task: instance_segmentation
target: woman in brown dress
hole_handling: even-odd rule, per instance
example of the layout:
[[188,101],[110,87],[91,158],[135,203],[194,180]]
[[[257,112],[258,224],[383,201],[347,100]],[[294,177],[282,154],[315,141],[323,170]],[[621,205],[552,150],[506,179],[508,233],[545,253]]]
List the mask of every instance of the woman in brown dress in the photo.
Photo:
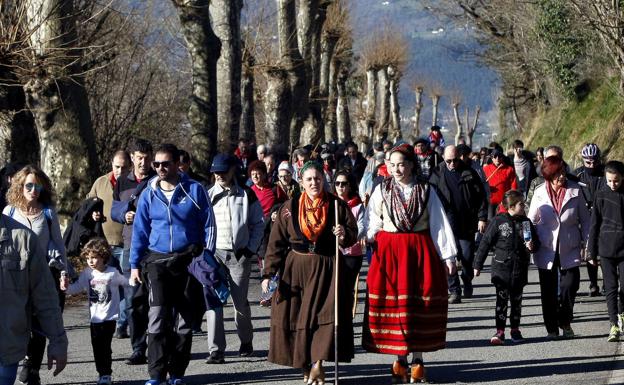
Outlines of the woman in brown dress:
[[[357,235],[357,223],[346,204],[323,189],[324,177],[322,165],[309,161],[301,169],[301,179],[304,190],[300,197],[288,201],[280,208],[272,228],[266,255],[265,273],[261,288],[268,293],[270,278],[277,274],[281,277],[272,303],[270,336],[269,361],[277,364],[303,369],[304,379],[309,384],[324,384],[323,360],[334,360],[334,280],[335,240],[337,235],[341,247],[349,247],[355,243]],[[347,306],[341,306],[339,313],[339,331],[340,339],[338,359],[348,363],[354,355],[351,309]],[[340,292],[339,302],[346,301],[352,290],[339,281],[339,286],[345,286]],[[335,211],[338,204],[338,221],[336,226]]]

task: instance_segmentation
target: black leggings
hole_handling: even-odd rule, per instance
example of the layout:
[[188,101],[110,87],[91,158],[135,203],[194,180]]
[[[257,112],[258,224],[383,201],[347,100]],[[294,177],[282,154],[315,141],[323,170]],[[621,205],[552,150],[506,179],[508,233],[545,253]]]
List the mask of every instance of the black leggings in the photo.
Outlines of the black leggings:
[[601,258],[601,264],[603,275],[603,282],[605,289],[605,293],[610,322],[614,325],[618,325],[618,314],[624,312],[624,259],[608,258]]
[[511,290],[506,287],[500,286],[496,286],[496,308],[495,312],[496,322],[496,328],[499,330],[504,330],[506,325],[508,305],[509,302],[511,304],[510,321],[511,329],[517,329],[520,325],[522,302],[523,291],[521,288],[519,291]]

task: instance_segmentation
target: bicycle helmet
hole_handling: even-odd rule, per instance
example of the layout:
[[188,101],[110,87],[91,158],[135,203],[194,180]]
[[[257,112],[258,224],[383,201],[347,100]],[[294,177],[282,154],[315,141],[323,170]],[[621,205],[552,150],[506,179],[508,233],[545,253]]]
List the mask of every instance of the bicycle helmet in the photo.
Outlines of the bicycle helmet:
[[581,152],[581,156],[584,158],[588,158],[595,159],[600,157],[600,150],[596,144],[594,143],[588,143],[582,148]]

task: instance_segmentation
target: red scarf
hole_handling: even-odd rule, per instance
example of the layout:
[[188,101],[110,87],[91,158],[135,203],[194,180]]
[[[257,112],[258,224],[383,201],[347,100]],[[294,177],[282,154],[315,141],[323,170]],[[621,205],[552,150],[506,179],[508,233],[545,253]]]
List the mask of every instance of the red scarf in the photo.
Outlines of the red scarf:
[[562,186],[556,193],[549,182],[546,182],[546,186],[548,195],[556,212],[560,215],[561,213],[562,206],[566,191],[566,188]]
[[352,197],[348,200],[346,202],[349,208],[353,208],[362,203],[362,202],[359,196],[355,195],[357,196]]
[[114,175],[112,172],[109,180],[113,188],[114,189],[116,185],[117,180]]

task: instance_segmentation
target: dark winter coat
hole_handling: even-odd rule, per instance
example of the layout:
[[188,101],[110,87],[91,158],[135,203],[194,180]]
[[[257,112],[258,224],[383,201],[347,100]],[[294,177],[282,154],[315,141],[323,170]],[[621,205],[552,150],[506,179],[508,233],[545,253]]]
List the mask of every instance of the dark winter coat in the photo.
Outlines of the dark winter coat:
[[494,217],[489,224],[477,250],[473,264],[474,269],[482,270],[489,251],[493,248],[494,252],[491,265],[491,280],[493,284],[511,289],[520,289],[527,284],[528,276],[528,268],[530,261],[530,254],[525,245],[523,237],[522,222],[530,222],[534,252],[541,246],[534,226],[526,216],[512,216],[507,213],[503,213]]
[[599,257],[604,258],[624,258],[624,188],[621,187],[618,191],[613,191],[609,187],[605,187],[597,192],[595,198],[591,216],[591,222],[587,249],[588,257],[593,258]]
[[65,231],[63,239],[68,257],[79,255],[84,245],[93,237],[104,237],[104,234],[101,222],[95,222],[92,217],[94,211],[103,212],[103,200],[96,197],[84,200],[79,208],[72,218],[72,221]]
[[350,157],[346,156],[339,161],[337,167],[337,171],[345,170],[355,175],[358,184],[362,178],[367,165],[367,162],[360,152],[358,155],[354,165],[353,166]]
[[607,188],[603,164],[591,169],[582,166],[573,171],[573,174],[579,178],[579,184],[581,187],[581,192],[586,201],[587,207],[591,210],[596,193],[604,187]]
[[433,170],[428,182],[434,186],[446,211],[456,236],[461,239],[472,236],[472,238],[477,230],[477,225],[479,220],[486,221],[488,203],[485,188],[479,176],[475,170],[461,162],[459,162],[457,172],[460,172],[460,182],[459,189],[466,206],[469,208],[467,212],[462,212],[458,213],[453,202],[452,194],[444,175],[447,165],[443,163]]

